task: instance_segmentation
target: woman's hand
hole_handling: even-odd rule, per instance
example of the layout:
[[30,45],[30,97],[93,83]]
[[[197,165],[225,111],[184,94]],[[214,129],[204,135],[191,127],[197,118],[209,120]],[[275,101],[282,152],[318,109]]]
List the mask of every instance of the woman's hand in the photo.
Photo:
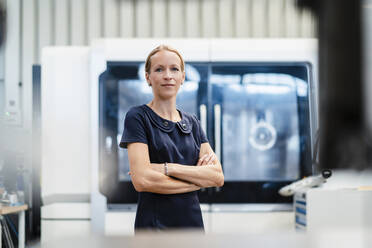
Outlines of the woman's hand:
[[202,188],[213,187],[222,187],[224,183],[224,177],[222,167],[219,161],[218,157],[213,151],[208,142],[201,143],[199,155],[199,159],[196,166],[190,166],[172,163],[168,163],[168,174],[170,177],[179,179],[188,182],[192,183]]
[[203,155],[198,161],[197,166],[201,166],[211,164],[215,164],[216,158],[215,154],[213,153],[207,153]]
[[192,183],[202,188],[213,187],[222,187],[224,183],[224,177],[222,167],[217,156],[215,154],[209,144],[210,143],[202,143],[200,151],[199,159],[196,166],[190,166],[173,163],[168,163],[168,174],[170,177],[179,179],[188,182]]

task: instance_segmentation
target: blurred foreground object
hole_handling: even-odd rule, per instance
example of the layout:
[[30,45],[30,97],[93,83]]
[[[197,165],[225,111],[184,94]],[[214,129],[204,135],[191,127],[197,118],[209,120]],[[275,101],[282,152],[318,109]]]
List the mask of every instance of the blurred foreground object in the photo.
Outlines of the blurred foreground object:
[[2,2],[0,2],[0,46],[2,45],[5,39],[6,33],[6,11]]
[[326,168],[347,168],[360,170],[371,167],[370,158],[371,144],[368,132],[367,118],[365,108],[370,108],[365,102],[363,91],[367,84],[362,82],[362,36],[361,0],[352,1],[348,0],[324,0],[320,1],[298,0],[299,7],[310,7],[318,18],[319,56],[319,80],[320,140],[320,170]]
[[219,234],[209,235],[185,231],[181,232],[153,233],[145,233],[134,236],[113,237],[97,236],[92,236],[64,239],[53,242],[45,243],[41,243],[41,248],[63,248],[67,247],[72,248],[88,248],[108,247],[112,248],[123,247],[153,247],[170,248],[177,247],[181,248],[198,247],[212,247],[216,248],[235,247],[250,247],[281,248],[342,248],[346,247],[361,248],[371,247],[372,236],[370,232],[360,233],[352,231],[341,233],[343,238],[340,238],[339,233],[333,229],[328,231],[302,235],[294,233],[282,232],[258,234],[237,234],[223,235]]

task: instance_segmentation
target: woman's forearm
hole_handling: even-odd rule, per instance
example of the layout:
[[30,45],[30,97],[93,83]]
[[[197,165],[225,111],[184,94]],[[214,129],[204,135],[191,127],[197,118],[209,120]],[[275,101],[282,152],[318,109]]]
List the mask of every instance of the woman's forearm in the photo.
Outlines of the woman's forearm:
[[172,163],[168,163],[168,175],[182,180],[190,182],[200,187],[221,187],[224,183],[224,178],[223,173],[221,168],[218,164],[214,164],[201,166],[191,166]]
[[136,180],[136,175],[132,175],[132,181],[142,182],[135,185],[136,190],[140,192],[149,192],[161,194],[174,194],[190,192],[195,191],[200,189],[200,187],[190,182],[188,182],[169,177],[160,172],[152,170],[148,170],[144,175],[140,175],[140,180]]

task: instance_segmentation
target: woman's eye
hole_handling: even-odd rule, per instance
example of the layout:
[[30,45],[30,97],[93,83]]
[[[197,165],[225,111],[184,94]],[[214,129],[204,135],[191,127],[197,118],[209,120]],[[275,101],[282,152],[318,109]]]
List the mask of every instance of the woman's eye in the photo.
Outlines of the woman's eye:
[[174,71],[179,71],[179,69],[175,67],[171,69]]
[[157,68],[156,70],[155,68],[155,72],[159,72],[163,70],[161,68]]

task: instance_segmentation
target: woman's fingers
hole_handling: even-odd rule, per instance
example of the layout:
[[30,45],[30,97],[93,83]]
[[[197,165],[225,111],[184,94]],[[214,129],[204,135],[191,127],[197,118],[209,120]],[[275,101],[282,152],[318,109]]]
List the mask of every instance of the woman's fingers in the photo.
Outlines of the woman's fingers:
[[207,165],[208,163],[210,154],[206,154],[206,155],[202,162],[202,165]]
[[213,155],[212,153],[211,158],[209,162],[211,164],[213,164],[214,163],[216,159],[216,155],[214,153]]
[[198,161],[197,166],[204,165],[204,161],[208,155],[209,154],[204,154]]
[[205,163],[207,164],[211,164],[214,160],[214,154],[212,153],[211,152],[207,158]]
[[201,157],[200,157],[197,163],[197,166],[200,166],[201,165],[203,161],[204,155]]
[[215,157],[214,153],[210,153],[208,154],[204,154],[199,160],[197,164],[197,166],[206,165],[213,163],[215,161]]

